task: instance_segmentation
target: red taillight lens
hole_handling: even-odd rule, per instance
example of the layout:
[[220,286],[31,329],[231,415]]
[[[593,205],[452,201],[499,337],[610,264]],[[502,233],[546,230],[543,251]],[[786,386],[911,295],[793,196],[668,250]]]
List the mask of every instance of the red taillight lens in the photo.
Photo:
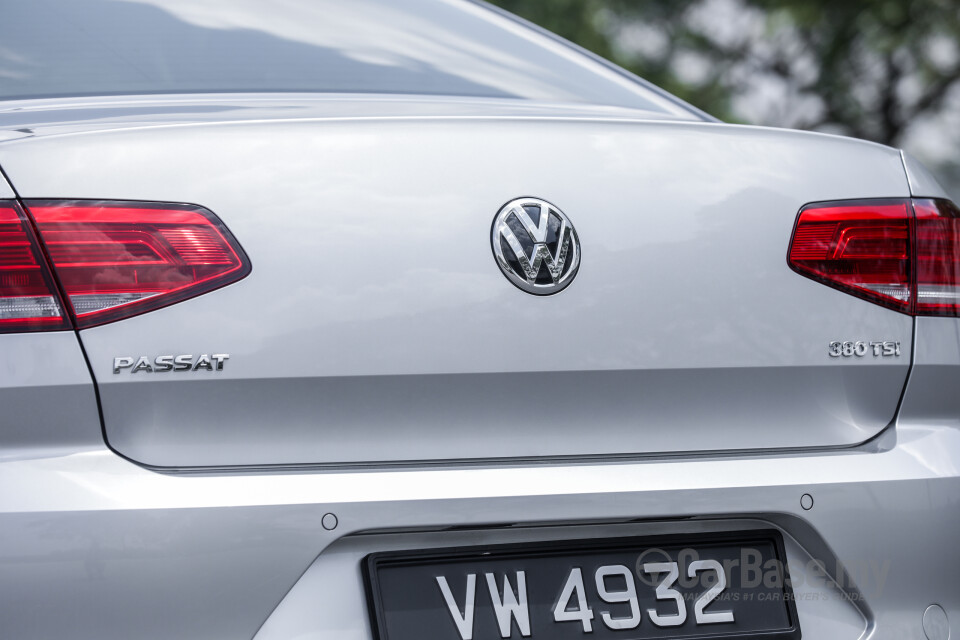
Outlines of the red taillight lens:
[[27,207],[34,220],[61,286],[80,329],[132,316],[202,294],[243,278],[250,270],[249,261],[231,234],[212,213],[199,207],[183,205],[101,202],[28,202]]
[[788,264],[798,273],[862,298],[903,312],[924,315],[960,315],[960,213],[953,204],[943,200],[837,202],[809,205],[800,211],[789,251]]
[[791,266],[800,273],[834,287],[875,302],[908,313],[911,301],[910,274],[910,243],[909,238],[910,206],[908,202],[884,203],[845,204],[841,203],[808,206],[801,211],[791,246],[789,260]]
[[916,220],[916,312],[921,315],[939,315],[960,316],[960,210],[952,202],[941,200],[915,200],[914,205]]
[[72,328],[65,313],[44,257],[35,237],[32,227],[14,202],[0,202],[0,333],[66,329]]

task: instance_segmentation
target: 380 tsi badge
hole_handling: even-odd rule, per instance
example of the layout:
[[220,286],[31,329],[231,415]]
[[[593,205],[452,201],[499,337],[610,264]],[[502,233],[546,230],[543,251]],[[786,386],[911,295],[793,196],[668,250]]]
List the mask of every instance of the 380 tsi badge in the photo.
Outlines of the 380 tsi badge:
[[829,343],[829,350],[828,352],[830,357],[862,357],[870,353],[875,357],[881,356],[886,357],[893,356],[898,358],[901,354],[901,345],[900,341],[833,341]]

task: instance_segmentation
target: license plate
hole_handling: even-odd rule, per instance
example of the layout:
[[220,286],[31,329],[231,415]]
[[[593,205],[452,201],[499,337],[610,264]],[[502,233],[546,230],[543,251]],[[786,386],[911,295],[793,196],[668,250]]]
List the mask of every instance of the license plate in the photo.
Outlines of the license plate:
[[620,640],[708,638],[783,640],[799,640],[801,635],[792,593],[785,574],[783,541],[778,531],[730,534],[578,541],[372,554],[365,559],[364,570],[373,627],[378,640],[502,640],[506,638]]

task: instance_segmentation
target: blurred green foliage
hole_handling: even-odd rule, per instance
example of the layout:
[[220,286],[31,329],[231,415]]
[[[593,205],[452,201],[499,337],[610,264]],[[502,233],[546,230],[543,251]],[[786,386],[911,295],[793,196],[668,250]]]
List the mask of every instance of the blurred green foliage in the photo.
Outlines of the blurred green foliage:
[[[497,5],[585,47],[724,120],[832,131],[898,146],[912,123],[950,108],[950,93],[960,94],[960,0],[492,0]],[[768,103],[765,111],[750,104],[751,96]]]

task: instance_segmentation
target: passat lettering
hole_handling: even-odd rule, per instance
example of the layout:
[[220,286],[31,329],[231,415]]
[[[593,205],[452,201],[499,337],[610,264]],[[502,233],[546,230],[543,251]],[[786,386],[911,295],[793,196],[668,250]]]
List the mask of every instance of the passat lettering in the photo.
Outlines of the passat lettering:
[[222,371],[226,360],[230,358],[229,354],[217,353],[219,354],[201,354],[195,358],[192,354],[171,355],[159,355],[151,360],[148,356],[132,357],[115,357],[113,361],[113,373],[118,374],[124,370],[128,370],[132,373],[160,373],[174,371],[179,372],[204,370],[209,371]]

